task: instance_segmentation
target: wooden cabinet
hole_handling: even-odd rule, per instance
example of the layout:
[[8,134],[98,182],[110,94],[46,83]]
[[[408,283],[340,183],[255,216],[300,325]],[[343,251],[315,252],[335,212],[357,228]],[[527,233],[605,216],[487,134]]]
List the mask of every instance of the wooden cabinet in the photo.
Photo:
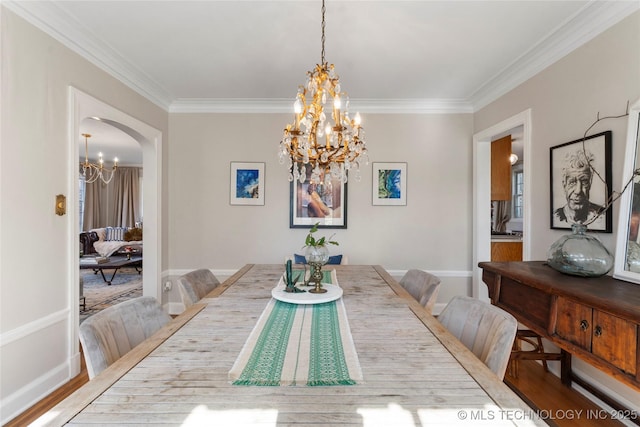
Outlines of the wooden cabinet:
[[522,241],[504,241],[506,242],[498,241],[491,241],[491,262],[510,261],[522,261]]
[[[554,270],[539,261],[531,262],[483,262],[479,264],[483,271],[483,280],[487,285],[492,303],[511,313],[523,324],[538,334],[550,340],[564,351],[573,354],[635,389],[640,391],[640,285],[614,279],[609,276],[594,278],[584,278],[565,275]],[[570,359],[567,367],[563,366],[564,382],[571,382]]]
[[631,376],[637,378],[638,366],[636,359],[638,355],[637,339],[638,337],[638,325],[634,323],[618,317],[594,309],[593,316],[593,334],[591,351],[593,355],[607,361]]
[[591,351],[592,323],[592,309],[588,307],[565,298],[558,298],[557,303],[557,323],[555,332],[559,338],[579,346],[587,351]]
[[607,361],[624,372],[635,376],[638,367],[635,359],[638,351],[637,347],[638,327],[635,323],[626,320],[592,308],[563,297],[558,297],[557,307],[558,315],[556,333],[559,338],[576,345],[598,357]]
[[511,184],[511,165],[510,161],[511,149],[511,136],[509,135],[491,143],[491,200],[511,200],[512,189]]

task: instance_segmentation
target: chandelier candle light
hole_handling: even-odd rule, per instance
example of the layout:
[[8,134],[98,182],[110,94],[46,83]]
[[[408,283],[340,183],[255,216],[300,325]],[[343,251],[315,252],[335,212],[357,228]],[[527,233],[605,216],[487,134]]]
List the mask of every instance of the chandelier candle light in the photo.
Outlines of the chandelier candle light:
[[325,62],[325,4],[322,0],[322,40],[321,63],[316,65],[313,71],[309,71],[306,86],[299,86],[294,106],[294,122],[286,126],[279,150],[280,164],[287,164],[289,171],[289,181],[299,180],[302,184],[306,181],[307,167],[311,168],[310,182],[319,183],[323,175],[327,185],[331,178],[339,179],[342,183],[347,183],[347,171],[351,169],[356,170],[356,179],[359,179],[359,168],[362,161],[369,164],[359,112],[352,119],[348,113],[349,101],[347,94],[341,90],[338,76],[335,72],[334,65]]
[[[110,169],[104,167],[104,162],[102,152],[98,153],[99,159],[97,164],[89,162],[88,153],[88,139],[92,135],[85,133],[81,135],[85,137],[85,160],[82,164],[82,169],[86,184],[87,183],[92,183],[100,179],[106,184],[109,184],[113,178],[115,172],[117,168],[118,158],[114,158],[114,166]],[[108,178],[104,176],[108,174]]]

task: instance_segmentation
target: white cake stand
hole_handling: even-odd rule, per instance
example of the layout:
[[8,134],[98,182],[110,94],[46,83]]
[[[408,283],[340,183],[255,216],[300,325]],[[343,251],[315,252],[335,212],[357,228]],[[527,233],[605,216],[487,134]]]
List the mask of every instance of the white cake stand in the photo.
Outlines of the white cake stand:
[[284,291],[285,287],[283,283],[280,283],[279,285],[272,289],[272,297],[280,301],[296,304],[318,304],[333,301],[339,299],[343,293],[343,289],[336,285],[325,283],[321,286],[328,291],[322,294],[316,294],[307,292],[295,293],[291,293]]

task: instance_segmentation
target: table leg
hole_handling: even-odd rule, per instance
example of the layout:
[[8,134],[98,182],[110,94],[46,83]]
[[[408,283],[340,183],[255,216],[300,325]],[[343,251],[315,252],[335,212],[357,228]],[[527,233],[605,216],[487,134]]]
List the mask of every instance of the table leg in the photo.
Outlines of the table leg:
[[108,285],[111,285],[111,283],[113,280],[119,268],[120,267],[116,267],[114,270],[110,280],[108,281]]
[[571,386],[572,380],[572,372],[571,353],[561,349],[561,356],[562,354],[561,363],[561,381],[563,385]]
[[120,267],[115,267],[112,275],[111,276],[110,280],[107,280],[105,276],[103,268],[99,268],[101,274],[104,281],[110,286],[119,268]]

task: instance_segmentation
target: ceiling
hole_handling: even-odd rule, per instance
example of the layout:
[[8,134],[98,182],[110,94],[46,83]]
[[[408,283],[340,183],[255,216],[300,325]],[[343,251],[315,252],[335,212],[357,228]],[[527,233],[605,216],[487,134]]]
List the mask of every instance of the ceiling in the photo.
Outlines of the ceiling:
[[[169,112],[290,112],[298,85],[304,83],[308,71],[321,61],[321,0],[203,1],[124,1],[2,1],[6,6]],[[363,112],[472,112],[486,105],[639,8],[639,1],[420,1],[326,0],[325,59],[334,64],[344,89],[350,94],[351,109]],[[102,139],[98,131],[94,139],[96,147]],[[87,120],[86,125],[101,126]]]

